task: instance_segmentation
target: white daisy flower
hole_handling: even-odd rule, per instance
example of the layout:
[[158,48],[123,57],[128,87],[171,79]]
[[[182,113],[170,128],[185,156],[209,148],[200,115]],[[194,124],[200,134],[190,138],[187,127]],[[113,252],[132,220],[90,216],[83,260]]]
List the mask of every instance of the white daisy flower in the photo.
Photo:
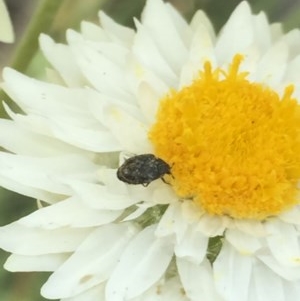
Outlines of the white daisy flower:
[[101,27],[84,22],[80,33],[69,30],[67,34],[68,45],[57,44],[45,35],[40,38],[41,48],[54,69],[48,72],[53,83],[35,80],[10,69],[4,69],[4,89],[22,110],[22,114],[13,112],[6,104],[6,109],[12,120],[0,120],[0,145],[10,152],[0,152],[0,185],[38,199],[43,206],[35,212],[0,229],[0,247],[12,253],[4,266],[11,271],[53,271],[41,290],[43,297],[68,301],[121,301],[125,300],[142,301],[231,301],[300,300],[300,217],[298,184],[300,176],[300,116],[299,95],[300,34],[298,29],[283,35],[279,25],[269,25],[265,14],[253,15],[247,2],[240,3],[219,34],[215,34],[210,21],[202,11],[197,11],[189,25],[169,4],[157,0],[148,0],[140,21],[135,20],[136,31],[120,26],[100,11]]

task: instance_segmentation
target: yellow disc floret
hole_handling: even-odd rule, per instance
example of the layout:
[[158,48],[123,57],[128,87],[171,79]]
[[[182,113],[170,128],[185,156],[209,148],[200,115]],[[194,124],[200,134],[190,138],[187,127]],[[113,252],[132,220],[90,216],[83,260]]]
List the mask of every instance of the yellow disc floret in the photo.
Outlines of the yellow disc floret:
[[189,198],[210,214],[219,215],[228,215],[234,218],[248,218],[261,219],[278,214],[298,204],[298,183],[300,176],[300,106],[292,96],[293,86],[287,86],[281,97],[276,91],[259,83],[250,82],[247,78],[247,73],[238,71],[243,56],[236,55],[227,72],[220,69],[212,70],[211,63],[205,62],[203,70],[190,86],[185,87],[178,91],[171,91],[160,103],[156,121],[149,132],[149,138],[154,146],[155,154],[171,165],[173,178],[169,178],[177,194],[182,198]]

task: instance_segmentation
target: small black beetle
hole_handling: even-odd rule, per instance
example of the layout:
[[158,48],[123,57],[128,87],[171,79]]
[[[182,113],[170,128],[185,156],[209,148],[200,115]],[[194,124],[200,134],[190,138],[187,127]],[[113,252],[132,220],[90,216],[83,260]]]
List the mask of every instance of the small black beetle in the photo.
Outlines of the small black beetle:
[[129,158],[119,167],[117,171],[117,175],[118,179],[126,183],[131,184],[141,184],[144,186],[148,186],[148,184],[155,180],[161,178],[163,181],[163,176],[167,174],[171,174],[171,168],[166,162],[161,159],[156,157],[152,154],[144,154],[140,155],[137,155]]

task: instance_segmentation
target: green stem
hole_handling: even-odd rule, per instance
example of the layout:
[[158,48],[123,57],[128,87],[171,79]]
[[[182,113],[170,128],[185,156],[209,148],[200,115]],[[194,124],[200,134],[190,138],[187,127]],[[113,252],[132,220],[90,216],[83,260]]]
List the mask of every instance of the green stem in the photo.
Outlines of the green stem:
[[40,2],[40,3],[25,33],[16,50],[12,60],[11,67],[20,71],[26,73],[27,68],[38,49],[38,37],[41,32],[47,33],[51,27],[57,12],[64,1],[60,0],[44,0]]

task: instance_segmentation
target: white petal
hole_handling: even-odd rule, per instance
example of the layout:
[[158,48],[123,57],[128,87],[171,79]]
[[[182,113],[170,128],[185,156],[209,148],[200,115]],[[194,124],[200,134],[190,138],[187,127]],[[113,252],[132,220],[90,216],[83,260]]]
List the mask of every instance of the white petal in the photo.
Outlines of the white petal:
[[186,295],[178,277],[174,276],[176,277],[168,278],[167,280],[163,279],[155,284],[148,290],[140,296],[136,298],[132,299],[129,300],[132,301],[189,301],[188,297]]
[[115,137],[120,143],[123,149],[129,152],[137,154],[144,153],[152,153],[152,147],[148,138],[148,127],[143,120],[141,121],[131,116],[126,112],[116,106],[107,107],[105,111],[107,123],[111,131]]
[[200,10],[198,10],[194,15],[191,20],[190,25],[191,29],[195,32],[197,32],[199,27],[202,28],[204,27],[208,33],[212,41],[215,41],[215,33],[213,25],[208,17],[204,11]]
[[277,261],[272,254],[261,254],[263,255],[258,254],[257,257],[259,259],[271,270],[276,274],[277,274],[281,277],[289,281],[299,281],[300,279],[300,269],[296,267],[289,267],[285,266]]
[[84,205],[84,204],[74,197],[64,200],[53,205],[42,208],[25,217],[22,218],[17,222],[23,225],[29,227],[37,227],[45,229],[54,229],[62,227],[72,227],[76,228],[97,226],[106,224],[115,220],[123,211],[111,210],[98,210],[92,209]]
[[56,253],[65,253],[74,251],[85,237],[90,233],[91,229],[74,229],[66,228],[51,230],[52,231],[35,228],[27,228],[17,222],[15,222],[0,228],[0,247],[5,250],[14,253],[22,255],[38,255]]
[[[124,209],[142,200],[137,196],[132,199],[128,193],[124,193],[124,186],[126,187],[123,183],[119,181],[119,185],[115,187],[115,192],[108,190],[106,186],[102,185],[78,181],[74,181],[70,184],[75,192],[86,205],[93,209],[110,210],[119,210]],[[122,190],[118,190],[119,186]]]
[[252,44],[254,39],[254,33],[252,21],[252,17],[250,7],[246,1],[242,1],[236,8],[223,28],[218,38],[216,45],[216,56],[218,59],[218,63],[223,66],[224,62],[230,61],[235,54],[241,52]]
[[270,23],[270,28],[272,39],[273,43],[274,42],[280,39],[284,34],[283,26],[282,23],[272,23],[271,25]]
[[207,236],[210,237],[218,236],[219,235],[223,235],[223,233],[226,227],[226,224],[224,224],[224,221],[226,221],[226,217],[212,216],[208,214],[204,214],[199,221],[198,225],[198,229]]
[[179,274],[181,281],[183,284],[185,292],[190,301],[196,301],[202,300],[209,301],[221,301],[222,299],[218,295],[215,288],[214,283],[213,274],[211,266],[208,260],[203,261],[200,265],[192,263],[188,260],[182,259],[177,258],[176,260]]
[[137,218],[143,214],[149,207],[140,205],[137,205],[137,209],[132,213],[127,216],[121,221],[128,221],[133,220]]
[[167,2],[165,2],[165,7],[169,17],[172,22],[172,24],[176,29],[176,31],[180,38],[184,44],[185,45],[189,45],[191,34],[191,30],[188,23],[186,22],[185,18],[183,18],[180,12],[171,3]]
[[43,189],[55,193],[66,194],[70,194],[71,192],[70,188],[60,182],[58,177],[65,177],[69,175],[71,178],[82,177],[87,178],[86,175],[95,173],[96,168],[90,161],[83,157],[76,155],[66,155],[57,157],[43,158],[20,156],[0,152],[0,183],[2,178],[5,180],[9,179],[12,182],[38,189]]
[[66,84],[71,87],[78,87],[83,85],[86,81],[77,65],[74,57],[72,54],[71,50],[68,46],[61,44],[56,44],[48,35],[41,34],[39,38],[40,47],[43,53],[47,59],[58,72]]
[[106,280],[117,263],[124,248],[132,237],[136,232],[136,230],[131,224],[110,224],[96,229],[88,236],[69,259],[51,275],[47,282],[43,286],[41,291],[43,296],[50,299],[67,298],[79,294],[88,289]]
[[269,246],[270,250],[274,256],[280,263],[285,265],[289,267],[297,267],[300,271],[300,264],[299,260],[300,256],[300,246],[298,238],[299,236],[299,231],[297,231],[293,225],[287,224],[278,220],[274,220],[266,223],[266,227],[269,233],[267,237],[267,242]]
[[68,252],[65,254],[51,254],[41,255],[27,256],[14,254],[10,255],[5,263],[4,268],[12,272],[20,272],[43,271],[55,271],[69,256]]
[[264,12],[260,12],[258,15],[254,16],[253,17],[254,30],[255,30],[254,36],[255,42],[254,44],[259,48],[261,53],[265,52],[271,45],[271,37],[270,26],[266,15]]
[[134,39],[134,43],[132,47],[133,53],[140,65],[140,69],[139,73],[143,74],[143,69],[151,71],[165,83],[166,83],[169,88],[177,86],[177,76],[168,64],[163,56],[149,32],[142,24],[135,20],[135,24],[137,28],[137,32]]
[[105,286],[102,284],[95,286],[92,288],[87,290],[80,294],[73,297],[67,298],[62,298],[61,301],[90,301],[101,300],[105,300],[104,290]]
[[13,29],[9,15],[5,5],[5,1],[1,0],[0,3],[0,41],[7,43],[12,43],[14,40],[14,34]]
[[125,27],[119,24],[114,21],[102,11],[100,11],[99,14],[100,22],[103,28],[107,34],[111,39],[114,42],[120,43],[124,45],[130,46],[132,42],[134,34],[134,32],[131,28]]
[[156,115],[159,104],[160,99],[158,94],[148,83],[144,82],[143,82],[139,85],[138,90],[138,100],[141,110],[143,114],[147,119],[147,121],[152,125],[155,121]]
[[106,291],[106,298],[111,301],[114,301],[133,298],[144,292],[156,282],[162,276],[170,262],[173,254],[173,247],[169,240],[165,239],[155,238],[154,233],[155,229],[155,225],[146,228],[136,236],[124,251],[116,268],[108,281]]
[[300,207],[298,206],[296,206],[290,210],[286,211],[279,215],[280,220],[284,221],[286,223],[295,224],[300,225]]
[[257,298],[256,301],[261,301],[270,300],[275,301],[298,300],[296,299],[286,299],[284,295],[282,279],[272,271],[267,268],[262,264],[258,262],[253,267],[253,276],[252,274],[254,284],[251,290],[255,290]]
[[299,55],[300,43],[300,31],[299,29],[295,29],[290,31],[281,38],[288,44],[289,52],[289,58],[292,59],[296,56]]
[[179,241],[183,239],[186,231],[188,227],[188,223],[185,218],[182,217],[182,208],[179,202],[177,202],[173,204],[170,204],[160,220],[155,233],[156,236],[161,237],[169,236],[175,234],[176,240]]
[[[123,53],[119,52],[120,56],[122,54],[123,60],[122,64],[119,64],[118,61],[111,59],[104,54],[101,45],[96,49],[89,44],[84,43],[79,44],[79,46],[77,42],[71,44],[72,50],[81,70],[88,81],[100,92],[110,96],[119,97],[130,98],[130,93],[128,90],[126,81],[124,79],[124,75],[127,53],[123,51]],[[106,51],[111,50],[113,54],[117,47],[117,46],[110,45],[106,45]]]
[[[256,80],[254,81],[265,83],[272,87],[277,85],[282,79],[285,73],[288,56],[288,48],[286,44],[282,42],[278,42],[270,48],[258,63],[258,67],[255,73],[250,77]],[[276,64],[273,62],[276,61]]]
[[85,40],[89,40],[97,42],[109,42],[110,40],[108,35],[103,28],[93,23],[86,21],[82,21],[80,25],[82,36]]
[[240,219],[242,220],[234,220],[234,228],[236,228],[243,232],[252,236],[259,237],[265,237],[268,233],[265,227],[264,223],[260,222],[262,221],[248,220],[244,220]]
[[10,68],[5,68],[3,74],[5,82],[4,89],[24,111],[44,113],[47,117],[47,114],[54,114],[57,116],[62,116],[69,117],[69,120],[76,120],[76,124],[92,125],[94,123],[88,110],[87,110],[85,98],[85,89],[79,88],[68,88],[61,86],[44,82],[30,78]]
[[190,47],[188,58],[185,64],[183,65],[180,76],[180,81],[179,86],[180,88],[187,85],[191,84],[194,79],[199,76],[199,72],[203,67],[203,66],[206,61],[210,61],[213,68],[216,64],[216,59],[214,55],[214,47],[212,39],[208,30],[205,26],[199,25],[196,32],[194,33]]
[[117,149],[116,141],[106,128],[95,119],[90,111],[86,101],[91,95],[86,89],[73,89],[46,83],[29,78],[9,68],[5,68],[3,74],[5,81],[4,89],[15,101],[22,109],[30,115],[36,115],[43,119],[51,130],[53,135],[68,143],[93,151],[113,151]]
[[252,268],[252,256],[245,256],[240,254],[232,247],[225,241],[218,256],[215,261],[213,265],[214,275],[216,288],[219,293],[225,300],[236,301],[247,300],[248,293],[251,288],[249,286]]
[[159,180],[154,181],[149,184],[153,193],[152,196],[152,202],[156,204],[170,204],[178,201],[178,197],[170,185],[166,185],[161,179],[157,179]]
[[258,239],[243,232],[236,229],[228,229],[226,232],[225,238],[236,248],[239,253],[246,255],[252,255],[262,247],[262,245]]
[[290,82],[294,83],[297,85],[299,85],[300,80],[299,79],[299,74],[298,74],[300,66],[300,55],[298,55],[292,60],[291,60],[287,66],[287,67],[284,80],[289,83]]
[[175,253],[177,257],[184,258],[190,261],[194,264],[200,264],[204,258],[206,254],[208,243],[208,237],[203,235],[197,228],[195,225],[191,225],[187,230],[183,238],[175,247]]
[[285,292],[286,300],[300,300],[300,281],[283,281],[284,287]]
[[[187,56],[187,49],[179,33],[178,32],[174,22],[173,17],[169,15],[169,10],[166,6],[163,1],[159,0],[148,0],[145,7],[141,17],[142,23],[147,29],[154,40],[165,60],[172,69],[172,70],[178,74],[182,64]],[[153,18],[155,18],[155,22],[153,22]]]
[[52,156],[69,153],[82,153],[84,152],[68,144],[57,140],[47,136],[32,132],[21,126],[16,122],[9,120],[4,119],[0,119],[0,142],[2,147],[12,152],[17,153],[23,155],[28,155],[40,157],[41,156]]

